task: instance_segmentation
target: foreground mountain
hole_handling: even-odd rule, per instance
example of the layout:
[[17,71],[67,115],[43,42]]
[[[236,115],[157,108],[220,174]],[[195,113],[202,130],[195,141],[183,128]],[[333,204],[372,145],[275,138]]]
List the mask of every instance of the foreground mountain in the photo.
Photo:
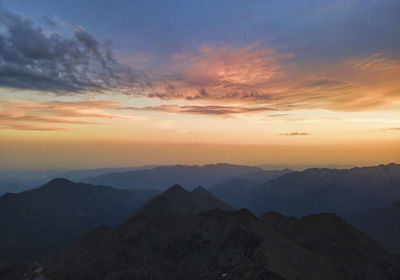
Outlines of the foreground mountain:
[[82,182],[101,185],[108,185],[119,188],[140,189],[155,189],[164,190],[174,184],[179,184],[191,189],[199,185],[207,188],[221,181],[255,171],[261,171],[261,169],[257,167],[246,166],[226,164],[214,164],[216,165],[192,166],[185,165],[165,166],[161,166],[153,169],[136,171],[118,172],[112,173],[86,179]]
[[350,276],[350,279],[397,279],[400,275],[399,258],[394,256],[385,250],[382,245],[365,234],[351,226],[338,216],[333,214],[326,213],[309,215],[298,219],[294,217],[288,217],[272,212],[267,212],[259,218],[274,228],[277,232],[313,252],[317,254],[327,256],[333,259],[340,264],[346,275]]
[[218,197],[236,207],[244,207],[253,211],[257,214],[261,214],[267,211],[273,211],[292,216],[302,216],[313,213],[330,212],[345,215],[373,208],[385,207],[400,200],[400,164],[390,164],[371,167],[356,168],[339,170],[331,169],[310,169],[300,172],[291,172],[263,184],[249,188],[247,184],[239,185],[234,185],[234,192],[216,193]]
[[64,179],[55,179],[39,188],[15,194],[9,193],[0,198],[0,259],[33,259],[59,250],[83,234],[102,224],[113,226],[118,225],[144,205],[146,201],[158,193],[154,191],[142,191],[120,190],[109,187],[75,183]]
[[371,209],[363,212],[350,215],[346,219],[356,227],[367,233],[383,244],[389,249],[400,254],[400,201],[388,207],[375,209]]
[[175,279],[213,279],[314,280],[369,279],[374,280],[399,279],[400,275],[398,262],[395,258],[372,239],[351,227],[337,216],[325,215],[304,218],[305,222],[297,220],[287,228],[282,219],[271,219],[265,214],[260,220],[247,210],[233,210],[203,189],[199,189],[189,192],[176,185],[149,202],[143,209],[116,229],[102,225],[76,241],[67,249],[52,257],[48,258],[33,266],[27,275],[49,279]]

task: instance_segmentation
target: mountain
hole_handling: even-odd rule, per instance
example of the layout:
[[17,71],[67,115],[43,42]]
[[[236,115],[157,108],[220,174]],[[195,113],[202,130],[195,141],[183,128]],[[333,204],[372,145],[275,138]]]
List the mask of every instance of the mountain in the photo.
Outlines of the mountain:
[[78,237],[103,223],[112,226],[118,225],[145,204],[147,200],[156,195],[157,191],[143,191],[121,190],[103,186],[96,186],[85,184],[78,184],[65,179],[55,179],[39,188],[15,194],[9,193],[0,198],[0,259],[34,259],[56,251],[62,248]]
[[99,176],[103,174],[114,172],[130,171],[137,170],[149,169],[157,167],[157,165],[147,165],[145,166],[132,167],[116,168],[107,168],[93,169],[81,170],[63,171],[59,170],[29,171],[14,171],[0,172],[0,196],[8,192],[12,193],[16,193],[30,189],[38,188],[45,183],[53,179],[58,178],[63,178],[74,181],[79,181],[84,178],[92,176]]
[[0,196],[1,196],[8,192],[11,193],[15,193],[39,187],[53,178],[58,176],[56,175],[61,171],[53,171],[55,170],[48,171],[44,171],[41,170],[37,171],[4,171],[0,172]]
[[399,279],[400,273],[399,259],[395,257],[385,250],[382,245],[367,235],[351,226],[338,216],[333,214],[326,213],[309,215],[301,218],[289,217],[272,212],[267,212],[259,218],[274,228],[277,232],[313,252],[317,254],[327,256],[340,263],[346,274],[353,279]]
[[[345,215],[373,208],[385,207],[400,200],[400,164],[390,164],[371,167],[367,167],[347,169],[310,169],[300,172],[296,171],[288,173],[258,186],[251,185],[251,187],[246,183],[233,185],[234,192],[226,192],[214,193],[220,198],[235,207],[244,207],[253,211],[257,214],[261,214],[267,211],[273,211],[292,216],[302,216],[313,213],[330,212]],[[234,193],[240,194],[233,197]],[[240,196],[246,191],[246,195]]]
[[90,177],[93,177],[102,175],[110,173],[119,172],[134,171],[152,169],[157,167],[160,165],[144,165],[144,166],[116,168],[100,168],[96,169],[78,170],[74,170],[61,173],[57,174],[58,177],[65,178],[69,180],[76,181]]
[[221,181],[251,172],[257,171],[261,171],[261,169],[257,167],[246,166],[226,164],[214,164],[216,165],[193,166],[184,165],[166,166],[162,166],[149,170],[145,170],[121,172],[117,172],[89,178],[82,180],[83,182],[102,185],[109,185],[120,188],[139,189],[155,189],[164,190],[169,186],[175,184],[179,184],[191,189],[199,185],[207,188]]
[[264,170],[273,170],[288,169],[292,170],[301,171],[312,168],[319,168],[340,169],[345,169],[354,167],[354,165],[341,165],[335,164],[315,165],[303,165],[283,164],[263,164],[257,166],[261,168]]
[[170,215],[173,214],[177,215],[194,214],[209,210],[216,209],[230,211],[234,208],[219,200],[213,195],[201,187],[197,187],[190,192],[179,185],[176,184],[168,189],[160,195],[149,201],[139,212],[139,214],[147,213],[162,215],[166,212]]
[[[32,273],[29,272],[31,265],[29,262],[23,261],[18,261],[12,260],[14,261],[1,260],[0,258],[0,280],[26,279],[31,279],[35,274],[34,269]],[[30,277],[27,276],[29,275]]]
[[400,253],[400,238],[399,240],[400,232],[400,201],[388,207],[375,209],[370,209],[366,211],[359,213],[355,213],[350,215],[346,217],[348,221],[358,228],[370,235],[383,244],[390,250],[395,252]]
[[[306,218],[289,230],[290,234],[280,230],[282,223],[281,219],[270,219],[265,215],[259,219],[246,209],[236,210],[222,210],[228,207],[203,189],[188,191],[179,186],[175,185],[147,203],[140,211],[115,229],[102,225],[77,240],[69,247],[57,254],[42,260],[33,266],[28,274],[43,279],[155,279],[159,280],[204,279],[301,280],[338,280],[363,279],[380,280],[399,279],[400,275],[397,259],[369,237],[354,229],[338,217],[324,214],[316,218]],[[340,251],[342,248],[347,259],[341,259]],[[309,244],[314,237],[317,244]],[[382,266],[377,260],[385,260]],[[359,252],[367,254],[360,257]],[[361,265],[365,266],[364,270],[360,270]]]
[[[280,170],[259,170],[247,173],[237,176],[234,177],[229,180],[225,181],[226,182],[233,180],[241,179],[246,180],[250,180],[256,183],[264,183],[271,180],[279,177],[285,174],[294,171],[290,169],[282,169]],[[225,182],[220,182],[223,183]]]
[[287,173],[292,172],[292,170],[288,169],[284,169],[282,170],[265,170],[255,171],[238,176],[218,183],[210,187],[209,190],[211,192],[219,198],[223,200],[228,202],[238,208],[245,208],[252,204],[254,199],[252,193],[254,188],[273,179],[275,179]]

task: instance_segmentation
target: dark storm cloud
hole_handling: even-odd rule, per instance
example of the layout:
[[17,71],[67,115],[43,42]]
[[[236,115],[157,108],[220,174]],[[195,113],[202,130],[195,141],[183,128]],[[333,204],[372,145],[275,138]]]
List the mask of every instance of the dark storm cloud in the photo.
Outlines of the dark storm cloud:
[[126,74],[113,58],[112,52],[108,49],[110,41],[103,45],[82,28],[77,28],[72,39],[64,38],[58,34],[47,34],[40,28],[33,25],[32,21],[21,16],[3,10],[0,15],[0,86],[19,89],[28,89],[41,91],[64,92],[79,92],[89,90],[103,90],[116,87],[125,81],[122,75]]

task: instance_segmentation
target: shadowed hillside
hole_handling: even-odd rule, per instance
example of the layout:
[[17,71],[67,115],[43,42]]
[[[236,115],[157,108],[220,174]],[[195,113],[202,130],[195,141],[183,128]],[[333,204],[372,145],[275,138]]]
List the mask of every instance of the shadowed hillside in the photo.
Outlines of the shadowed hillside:
[[0,198],[0,258],[33,259],[56,251],[62,248],[78,237],[103,223],[112,226],[118,225],[140,208],[150,198],[156,195],[157,191],[142,191],[120,190],[109,187],[75,183],[64,179],[55,179],[39,188],[16,194],[6,194]]
[[347,217],[348,221],[358,228],[367,233],[383,244],[389,249],[400,254],[400,201],[388,207],[382,208],[372,209],[359,213],[352,214]]
[[374,280],[399,279],[400,275],[398,262],[395,258],[372,239],[353,228],[337,216],[328,214],[306,217],[301,220],[268,214],[259,219],[247,210],[232,210],[203,189],[199,189],[189,192],[179,186],[175,185],[149,202],[143,209],[120,226],[114,229],[103,225],[85,235],[63,251],[32,266],[30,273],[35,277],[42,276],[48,279],[185,279],[213,279],[314,280],[369,279]]

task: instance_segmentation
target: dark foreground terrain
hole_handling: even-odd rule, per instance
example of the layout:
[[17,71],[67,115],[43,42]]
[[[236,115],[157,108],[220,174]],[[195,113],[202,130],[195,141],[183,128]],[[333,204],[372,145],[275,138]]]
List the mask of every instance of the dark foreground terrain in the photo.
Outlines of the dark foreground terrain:
[[68,245],[74,240],[101,224],[116,226],[120,224],[136,212],[150,198],[159,193],[155,191],[140,191],[115,189],[111,187],[97,186],[86,184],[78,184],[65,179],[55,179],[39,188],[15,194],[11,193],[6,194],[0,198],[0,259],[34,260],[48,254],[52,254]]
[[217,279],[308,279],[330,279],[334,280],[347,279],[400,279],[400,267],[399,258],[384,249],[379,243],[348,224],[338,216],[331,214],[310,215],[299,219],[269,212],[258,218],[246,209],[234,210],[202,188],[197,188],[189,192],[176,184],[149,202],[143,208],[124,223],[114,229],[104,225],[100,226],[77,240],[70,246],[57,254],[29,265],[23,264],[3,264],[3,275],[12,275],[13,279]]

